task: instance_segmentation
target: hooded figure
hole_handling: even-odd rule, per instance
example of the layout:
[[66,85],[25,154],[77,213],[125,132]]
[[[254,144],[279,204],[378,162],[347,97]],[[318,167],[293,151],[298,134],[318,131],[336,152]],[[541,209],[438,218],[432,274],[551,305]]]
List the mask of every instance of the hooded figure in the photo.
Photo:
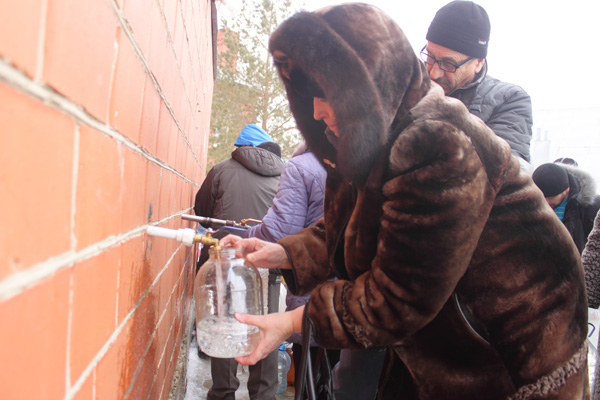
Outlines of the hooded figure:
[[[357,349],[388,345],[391,360],[382,376],[380,394],[384,398],[432,400],[531,399],[583,399],[589,396],[586,359],[587,309],[583,273],[578,252],[567,232],[511,152],[509,146],[457,100],[445,97],[440,87],[432,83],[399,26],[374,6],[356,3],[324,8],[316,12],[299,12],[287,20],[272,34],[269,45],[300,131],[315,154],[327,167],[324,220],[278,242],[285,250],[292,268],[283,271],[290,290],[297,295],[313,290],[304,313],[316,328],[316,340],[322,347]],[[325,98],[336,115],[337,136],[313,116],[313,97]]]

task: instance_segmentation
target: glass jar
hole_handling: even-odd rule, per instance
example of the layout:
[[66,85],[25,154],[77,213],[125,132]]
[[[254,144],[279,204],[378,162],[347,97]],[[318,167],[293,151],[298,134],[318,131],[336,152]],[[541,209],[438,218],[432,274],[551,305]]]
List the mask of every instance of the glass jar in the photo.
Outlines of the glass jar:
[[247,266],[240,250],[231,248],[210,248],[209,253],[209,259],[200,269],[195,279],[194,290],[197,335],[198,345],[203,352],[212,357],[221,358],[232,358],[250,354],[256,347],[259,337],[259,329],[255,326],[240,323],[234,317],[234,313],[262,315],[263,311],[262,282],[259,274],[255,268]]

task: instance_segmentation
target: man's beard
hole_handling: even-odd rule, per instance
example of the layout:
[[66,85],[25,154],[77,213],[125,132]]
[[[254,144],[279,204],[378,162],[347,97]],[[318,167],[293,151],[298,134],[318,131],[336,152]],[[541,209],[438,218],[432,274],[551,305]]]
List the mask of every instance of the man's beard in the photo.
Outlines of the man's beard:
[[439,85],[444,89],[445,95],[449,95],[450,93],[448,92],[449,90],[454,91],[454,89],[450,87],[450,83],[446,80],[440,78],[432,80],[435,82]]

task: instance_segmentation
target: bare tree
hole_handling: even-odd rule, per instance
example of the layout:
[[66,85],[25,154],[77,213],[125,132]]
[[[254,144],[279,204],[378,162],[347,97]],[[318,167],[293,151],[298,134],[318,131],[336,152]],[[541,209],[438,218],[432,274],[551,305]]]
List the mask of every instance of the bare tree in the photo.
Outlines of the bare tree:
[[283,159],[289,158],[293,150],[300,140],[300,136],[295,126],[285,94],[285,90],[278,77],[268,50],[268,41],[271,34],[281,22],[295,11],[290,0],[277,1],[269,0],[243,0],[241,10],[234,20],[225,22],[219,33],[218,76],[214,90],[212,107],[211,126],[212,135],[210,140],[209,157],[209,168],[216,163],[230,156],[235,139],[243,127],[249,123],[254,123],[262,127],[281,146]]

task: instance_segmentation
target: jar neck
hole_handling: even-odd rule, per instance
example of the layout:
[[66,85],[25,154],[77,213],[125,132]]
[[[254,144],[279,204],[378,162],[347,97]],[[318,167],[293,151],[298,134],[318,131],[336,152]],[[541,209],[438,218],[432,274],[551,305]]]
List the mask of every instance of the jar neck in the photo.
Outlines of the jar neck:
[[209,250],[209,255],[211,259],[217,257],[221,259],[230,259],[243,258],[241,249],[236,249],[231,247],[215,249],[213,246]]

